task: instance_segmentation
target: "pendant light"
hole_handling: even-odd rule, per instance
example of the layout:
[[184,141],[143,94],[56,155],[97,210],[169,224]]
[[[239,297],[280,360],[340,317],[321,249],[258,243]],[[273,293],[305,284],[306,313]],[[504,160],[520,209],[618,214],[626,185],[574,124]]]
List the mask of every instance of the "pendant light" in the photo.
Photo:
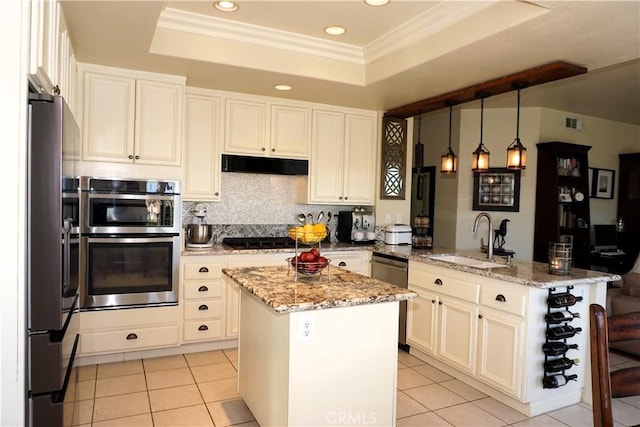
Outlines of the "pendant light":
[[480,142],[477,148],[473,153],[472,160],[472,171],[476,172],[487,171],[489,168],[490,153],[484,145],[483,142],[483,111],[484,99],[490,95],[485,92],[480,92],[475,95],[481,99],[480,132]]
[[512,144],[507,148],[507,169],[519,170],[526,169],[526,149],[521,142],[519,138],[520,101],[520,91],[529,85],[525,82],[514,83],[513,87],[517,89],[517,114],[516,137]]
[[453,106],[458,103],[454,101],[447,101],[446,104],[449,105],[449,127],[448,148],[446,152],[441,156],[441,174],[452,174],[456,173],[457,169],[457,157],[451,147],[452,129],[452,114]]

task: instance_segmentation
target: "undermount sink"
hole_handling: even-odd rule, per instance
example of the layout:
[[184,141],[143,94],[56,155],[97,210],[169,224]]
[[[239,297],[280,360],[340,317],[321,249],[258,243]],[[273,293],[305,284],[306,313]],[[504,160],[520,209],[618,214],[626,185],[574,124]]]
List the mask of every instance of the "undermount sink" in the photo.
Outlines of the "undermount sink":
[[455,255],[421,255],[422,257],[445,262],[476,268],[482,269],[499,268],[505,268],[509,266],[503,264],[486,261],[479,260]]

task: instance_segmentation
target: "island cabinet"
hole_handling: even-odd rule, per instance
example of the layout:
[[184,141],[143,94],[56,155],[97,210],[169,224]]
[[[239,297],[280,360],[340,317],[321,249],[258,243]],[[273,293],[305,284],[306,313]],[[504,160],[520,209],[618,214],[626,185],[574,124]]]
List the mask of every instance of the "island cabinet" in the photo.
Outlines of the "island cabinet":
[[376,112],[366,111],[346,111],[313,109],[312,114],[312,128],[309,176],[299,178],[298,198],[301,203],[347,205],[373,205],[375,200],[376,154],[378,150],[377,135],[377,119]]
[[182,199],[190,201],[220,201],[221,179],[220,160],[222,127],[221,122],[221,97],[217,96],[206,90],[188,88],[185,103],[185,133],[184,156]]
[[284,266],[279,267],[227,268],[222,271],[240,286],[241,315],[238,354],[238,391],[260,425],[270,426],[353,425],[395,425],[396,415],[398,301],[414,297],[410,291],[339,268],[332,272],[332,282],[325,277],[294,282]]
[[86,64],[79,64],[82,82],[83,116],[82,120],[83,140],[82,160],[170,166],[181,166],[183,109],[185,82],[185,77],[140,72]]
[[290,101],[286,103],[260,97],[251,97],[241,98],[235,95],[225,99],[225,124],[224,153],[230,154],[303,159],[308,158],[309,136],[309,107]]
[[519,411],[530,416],[578,403],[582,400],[590,402],[589,380],[585,381],[589,369],[588,334],[588,305],[593,302],[602,303],[606,289],[606,282],[577,284],[570,290],[584,299],[570,309],[581,316],[570,323],[572,327],[582,328],[582,332],[571,338],[570,343],[578,343],[578,350],[571,350],[566,357],[578,359],[582,362],[569,373],[578,373],[577,381],[570,381],[566,386],[556,389],[543,389],[545,355],[541,349],[546,340],[545,316],[548,311],[547,301],[551,288],[556,292],[567,292],[566,286],[544,288],[524,285],[481,275],[416,261],[409,261],[409,289],[417,293],[419,298],[409,300],[407,311],[407,342],[410,346],[410,353]]

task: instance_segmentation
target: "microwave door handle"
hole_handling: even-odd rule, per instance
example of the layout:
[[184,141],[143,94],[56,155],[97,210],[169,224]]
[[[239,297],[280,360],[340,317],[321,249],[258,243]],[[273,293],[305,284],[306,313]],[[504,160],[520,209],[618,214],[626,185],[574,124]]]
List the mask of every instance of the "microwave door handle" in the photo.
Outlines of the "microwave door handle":
[[62,289],[66,290],[70,284],[70,235],[72,224],[72,218],[66,218],[63,223],[63,231],[64,235],[63,252],[64,261],[63,266],[63,278]]

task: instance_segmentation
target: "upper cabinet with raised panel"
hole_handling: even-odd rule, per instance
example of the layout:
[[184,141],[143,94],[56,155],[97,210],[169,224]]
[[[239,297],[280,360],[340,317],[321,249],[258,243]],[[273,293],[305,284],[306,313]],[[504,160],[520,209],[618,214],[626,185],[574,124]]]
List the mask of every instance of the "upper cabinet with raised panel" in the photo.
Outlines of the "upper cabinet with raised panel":
[[292,104],[279,104],[265,98],[252,97],[240,98],[235,96],[225,99],[225,127],[224,150],[225,154],[231,154],[288,158],[308,158],[309,124],[309,108]]
[[358,112],[334,110],[312,110],[312,137],[309,176],[300,179],[298,197],[300,202],[315,204],[373,205],[375,198],[375,165],[377,148],[376,137],[376,126],[377,120],[375,112]]
[[83,145],[82,156],[83,160],[173,166],[179,166],[181,162],[183,110],[185,83],[185,77],[145,73],[137,73],[126,70],[82,64],[80,66],[83,82]]

